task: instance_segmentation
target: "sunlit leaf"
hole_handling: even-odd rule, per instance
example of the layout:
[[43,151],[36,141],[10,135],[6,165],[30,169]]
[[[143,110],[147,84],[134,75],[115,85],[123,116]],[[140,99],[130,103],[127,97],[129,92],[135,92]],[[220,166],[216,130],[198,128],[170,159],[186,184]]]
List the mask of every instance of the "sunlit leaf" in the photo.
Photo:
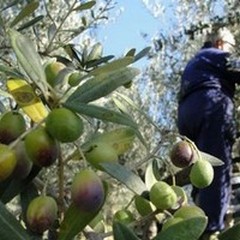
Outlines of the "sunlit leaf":
[[181,221],[170,226],[166,229],[160,232],[154,239],[155,240],[185,240],[189,239],[194,240],[199,240],[200,235],[201,236],[205,229],[207,225],[207,218],[205,217],[192,217],[192,218],[184,220]]
[[122,68],[126,67],[133,62],[134,58],[131,56],[126,56],[126,57],[118,59],[104,65],[104,66],[97,68],[91,72],[91,75],[96,76],[100,74],[103,74],[115,71],[116,70],[122,69]]
[[139,70],[135,68],[127,67],[129,68],[122,68],[118,70],[111,72],[105,72],[96,76],[88,80],[83,84],[77,88],[67,100],[67,102],[73,102],[71,101],[82,103],[86,103],[100,98],[106,96],[124,84],[132,80],[139,72]]
[[133,230],[128,227],[124,224],[120,222],[113,222],[113,232],[114,240],[140,240],[133,231]]
[[74,11],[79,11],[91,9],[96,3],[96,1],[88,1],[90,2],[83,3],[79,6],[75,8],[74,7]]
[[30,240],[30,237],[22,226],[16,219],[6,208],[2,202],[0,202],[0,233],[1,239],[8,240]]
[[146,186],[139,176],[134,173],[125,167],[119,164],[113,163],[101,163],[101,165],[108,174],[119,181],[123,184],[129,189],[135,193],[139,195],[140,195],[147,190]]
[[201,157],[205,160],[209,161],[213,166],[220,166],[224,165],[224,162],[218,158],[209,154],[205,152],[199,151],[201,155]]
[[48,110],[47,109],[41,100],[35,93],[32,87],[25,80],[21,79],[10,79],[8,80],[7,81],[7,87],[9,92],[13,97],[18,104],[23,110],[31,119],[32,120],[37,123],[41,122],[48,114]]
[[129,112],[129,110],[128,110],[126,105],[121,101],[114,97],[113,96],[113,100],[118,109],[122,112],[128,114]]
[[98,133],[93,135],[90,140],[83,144],[82,149],[87,151],[94,145],[99,143],[105,143],[108,145],[113,147],[118,155],[124,154],[127,151],[132,147],[135,137],[136,133],[134,132],[136,131],[131,128],[127,127],[121,127],[108,131],[106,131],[102,133]]
[[39,2],[37,1],[32,1],[26,5],[15,18],[10,25],[10,27],[13,27],[14,26],[26,17],[33,13],[38,7],[39,6]]
[[101,43],[96,43],[92,48],[90,52],[87,57],[87,61],[96,60],[94,59],[99,59],[102,55],[103,51],[103,47]]
[[44,95],[47,91],[46,78],[44,70],[42,65],[40,56],[37,52],[33,43],[29,38],[16,31],[12,29],[8,29],[8,33],[10,37],[11,43],[17,58],[22,67],[25,71],[29,77],[41,90]]
[[137,49],[133,48],[131,49],[127,52],[125,56],[134,56],[136,52],[136,50]]
[[148,162],[147,167],[145,173],[145,183],[148,189],[150,190],[153,184],[157,182],[158,180],[155,175],[154,172],[154,165],[155,167],[154,163],[157,161],[155,160],[151,161],[149,161],[149,164]]

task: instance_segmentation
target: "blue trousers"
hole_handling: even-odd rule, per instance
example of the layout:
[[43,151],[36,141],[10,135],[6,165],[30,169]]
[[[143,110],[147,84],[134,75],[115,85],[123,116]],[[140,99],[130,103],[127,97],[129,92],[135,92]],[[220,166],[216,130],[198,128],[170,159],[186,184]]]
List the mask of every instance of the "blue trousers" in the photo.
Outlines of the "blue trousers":
[[212,89],[202,89],[191,94],[179,103],[178,114],[178,125],[179,133],[191,139],[201,151],[208,153],[220,159],[224,162],[223,166],[214,167],[214,179],[211,185],[203,189],[198,189],[198,204],[205,212],[208,217],[208,222],[207,231],[218,231],[224,229],[224,217],[228,207],[231,194],[230,173],[231,175],[231,154],[236,132],[234,121],[234,106],[232,100],[218,90]]

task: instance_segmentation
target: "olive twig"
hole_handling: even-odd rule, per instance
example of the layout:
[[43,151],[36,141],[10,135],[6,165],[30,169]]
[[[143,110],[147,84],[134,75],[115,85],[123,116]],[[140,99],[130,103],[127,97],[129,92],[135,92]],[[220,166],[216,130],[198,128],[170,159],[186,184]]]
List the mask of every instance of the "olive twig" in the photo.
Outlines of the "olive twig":
[[61,152],[60,152],[58,160],[58,176],[59,194],[58,199],[59,207],[60,217],[62,217],[65,210],[64,201],[64,164]]

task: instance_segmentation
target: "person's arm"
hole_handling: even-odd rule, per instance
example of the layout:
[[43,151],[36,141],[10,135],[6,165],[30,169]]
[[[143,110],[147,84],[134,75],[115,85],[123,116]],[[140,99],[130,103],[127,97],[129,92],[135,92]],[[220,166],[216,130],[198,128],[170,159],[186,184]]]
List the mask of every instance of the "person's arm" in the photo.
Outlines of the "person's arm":
[[229,74],[231,79],[237,84],[240,84],[240,59],[235,58],[233,57],[229,57],[227,60],[227,70]]

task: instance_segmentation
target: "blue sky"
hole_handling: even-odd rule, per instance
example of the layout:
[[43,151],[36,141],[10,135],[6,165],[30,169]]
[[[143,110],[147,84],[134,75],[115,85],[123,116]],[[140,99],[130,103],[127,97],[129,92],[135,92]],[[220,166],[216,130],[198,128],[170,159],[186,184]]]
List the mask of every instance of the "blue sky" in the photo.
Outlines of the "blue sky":
[[[141,0],[119,0],[118,3],[119,7],[123,6],[124,11],[120,14],[114,23],[111,23],[106,26],[100,28],[97,34],[99,40],[103,43],[104,49],[104,54],[112,54],[117,57],[123,55],[128,50],[132,48],[136,48],[137,52],[150,44],[150,38],[158,31],[158,27],[159,23],[157,19],[153,17],[144,5]],[[145,39],[141,36],[141,33],[147,33],[149,36],[149,38]]]

